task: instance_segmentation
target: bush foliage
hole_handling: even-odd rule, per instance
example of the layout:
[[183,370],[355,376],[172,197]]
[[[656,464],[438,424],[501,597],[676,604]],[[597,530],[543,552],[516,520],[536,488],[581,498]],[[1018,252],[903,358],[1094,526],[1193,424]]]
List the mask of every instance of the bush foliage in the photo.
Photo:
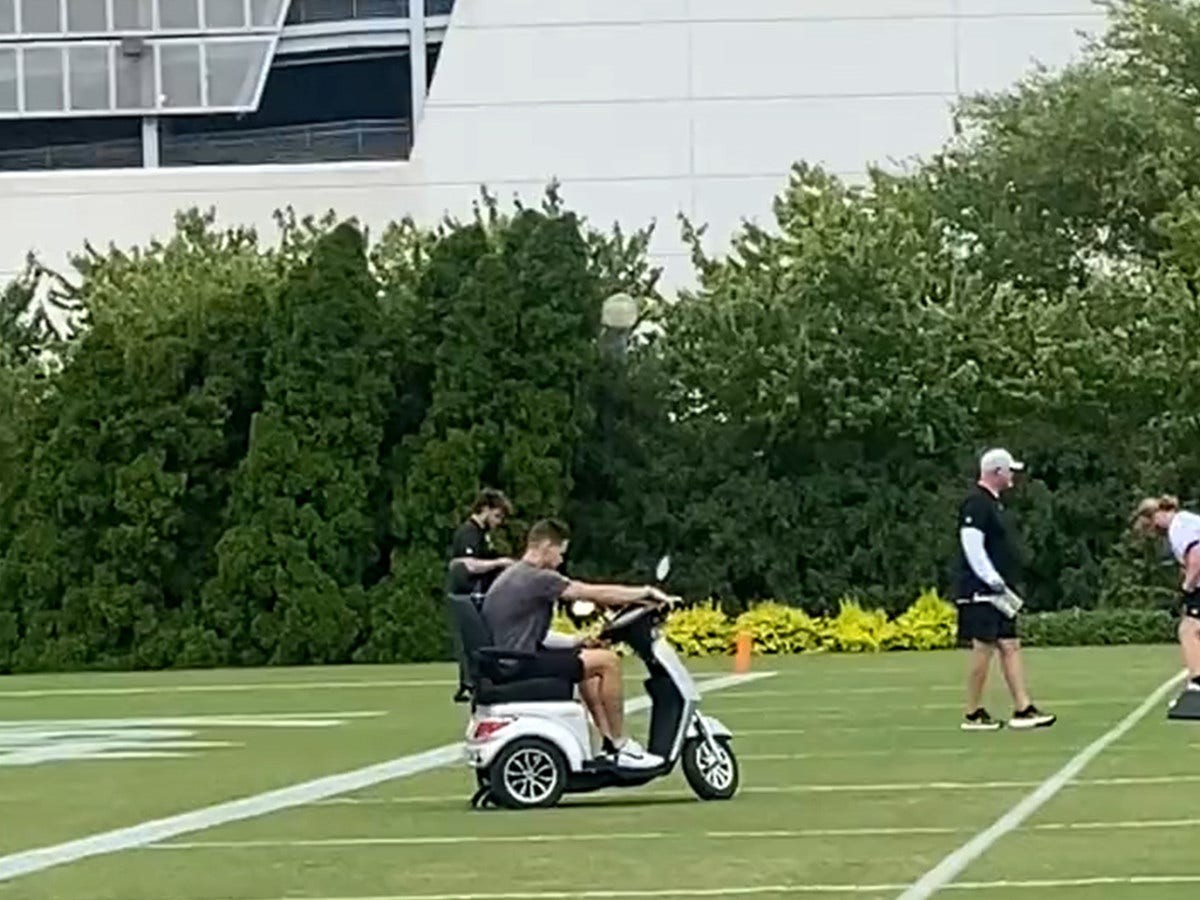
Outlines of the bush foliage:
[[[1112,635],[1160,633],[1173,574],[1124,533],[1128,510],[1139,493],[1168,491],[1196,500],[1200,466],[1200,318],[1200,8],[1183,0],[1124,0],[1113,4],[1109,30],[1072,66],[960,104],[955,138],[930,158],[854,186],[801,162],[776,200],[772,226],[745,224],[724,256],[708,257],[691,223],[698,284],[670,304],[658,296],[645,233],[600,232],[568,210],[552,187],[541,207],[503,210],[487,196],[474,217],[428,230],[402,220],[371,240],[352,221],[281,218],[278,242],[190,211],[168,240],[126,252],[85,247],[68,274],[31,268],[0,295],[0,671],[64,668],[404,660],[442,657],[448,648],[438,590],[448,534],[482,484],[507,490],[518,512],[497,543],[512,551],[534,517],[564,515],[575,529],[570,566],[580,575],[644,579],[661,551],[675,554],[674,591],[713,600],[671,623],[699,651],[721,652],[738,617],[763,651],[939,646],[947,622],[932,598],[909,609],[902,600],[934,584],[945,595],[954,546],[953,515],[982,448],[1008,444],[1031,464],[1011,503],[1027,564],[1025,593],[1034,612],[1105,609]],[[642,299],[643,336],[622,356],[599,338],[601,303],[618,290]],[[1078,612],[1030,619],[1030,640],[1090,639]],[[46,294],[78,315],[76,333],[60,340],[30,301]]]
[[[882,608],[868,609],[853,601],[842,601],[836,616],[811,616],[793,605],[775,602],[753,603],[735,618],[728,615],[712,602],[671,611],[663,629],[664,636],[680,654],[695,657],[727,656],[735,653],[739,635],[749,635],[753,655],[770,656],[822,652],[871,653],[912,650],[922,651],[950,649],[957,645],[955,606],[931,590],[924,592],[897,617],[890,618]],[[1149,609],[1074,609],[1025,614],[1018,621],[1018,633],[1024,644],[1032,646],[1069,646],[1153,644],[1173,641],[1178,620],[1170,611]],[[576,627],[566,615],[557,614],[552,625],[555,631],[569,635],[589,634],[595,629]],[[617,646],[618,652],[625,653],[628,648]]]

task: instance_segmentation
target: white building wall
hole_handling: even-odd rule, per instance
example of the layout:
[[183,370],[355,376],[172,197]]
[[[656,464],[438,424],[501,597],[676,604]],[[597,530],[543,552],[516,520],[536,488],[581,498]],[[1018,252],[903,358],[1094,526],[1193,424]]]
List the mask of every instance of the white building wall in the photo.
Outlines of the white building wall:
[[1104,17],[1089,0],[458,0],[410,163],[0,175],[0,274],[15,271],[30,248],[57,265],[85,239],[124,246],[167,233],[176,208],[216,206],[223,222],[253,224],[270,233],[272,210],[290,204],[303,214],[333,208],[375,227],[406,214],[431,222],[445,213],[466,214],[484,184],[505,201],[515,194],[535,200],[552,177],[562,181],[567,203],[602,226],[618,220],[630,229],[657,221],[653,252],[670,287],[689,281],[690,266],[679,237],[678,212],[709,226],[709,248],[718,250],[743,218],[764,218],[793,161],[807,158],[849,178],[858,178],[870,162],[886,164],[934,151],[949,134],[949,105],[960,93],[1003,89],[1037,61],[1053,67],[1066,62],[1080,47],[1079,30],[1096,31]]

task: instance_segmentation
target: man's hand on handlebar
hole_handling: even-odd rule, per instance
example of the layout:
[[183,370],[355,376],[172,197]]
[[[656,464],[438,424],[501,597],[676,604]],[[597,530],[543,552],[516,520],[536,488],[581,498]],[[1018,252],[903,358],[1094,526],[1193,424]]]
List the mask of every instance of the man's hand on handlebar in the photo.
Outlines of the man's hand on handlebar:
[[647,588],[647,595],[648,605],[654,605],[677,606],[683,599],[673,595],[669,595],[655,587],[651,586]]

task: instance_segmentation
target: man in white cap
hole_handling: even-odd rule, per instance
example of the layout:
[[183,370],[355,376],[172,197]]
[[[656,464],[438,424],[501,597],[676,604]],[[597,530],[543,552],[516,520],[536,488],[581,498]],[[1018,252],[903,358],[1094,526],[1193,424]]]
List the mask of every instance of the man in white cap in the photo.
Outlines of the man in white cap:
[[972,649],[967,685],[966,713],[961,727],[965,730],[993,731],[1002,727],[1004,723],[992,719],[981,702],[992,658],[999,651],[1001,667],[1014,701],[1014,714],[1009,723],[1012,728],[1046,727],[1055,723],[1056,716],[1042,713],[1033,705],[1026,688],[1016,623],[1020,602],[1013,588],[1020,579],[1020,562],[1006,519],[1000,496],[1014,485],[1014,474],[1025,469],[1006,449],[990,449],[981,457],[978,481],[958,510],[958,553],[955,593],[958,615],[958,639]]

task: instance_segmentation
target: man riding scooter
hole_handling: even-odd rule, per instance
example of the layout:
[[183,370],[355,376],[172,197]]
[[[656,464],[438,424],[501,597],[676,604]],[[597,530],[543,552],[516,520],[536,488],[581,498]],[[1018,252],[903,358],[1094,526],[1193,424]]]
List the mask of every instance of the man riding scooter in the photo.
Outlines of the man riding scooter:
[[624,734],[624,709],[620,662],[614,650],[594,645],[564,645],[549,633],[554,607],[559,601],[589,601],[597,606],[668,603],[673,599],[653,586],[640,587],[585,583],[564,577],[559,572],[570,540],[567,526],[552,520],[542,520],[530,528],[523,557],[500,574],[487,591],[480,611],[498,648],[536,654],[523,668],[523,677],[564,679],[579,685],[580,695],[603,739],[602,755],[624,769],[653,769],[665,762]]

